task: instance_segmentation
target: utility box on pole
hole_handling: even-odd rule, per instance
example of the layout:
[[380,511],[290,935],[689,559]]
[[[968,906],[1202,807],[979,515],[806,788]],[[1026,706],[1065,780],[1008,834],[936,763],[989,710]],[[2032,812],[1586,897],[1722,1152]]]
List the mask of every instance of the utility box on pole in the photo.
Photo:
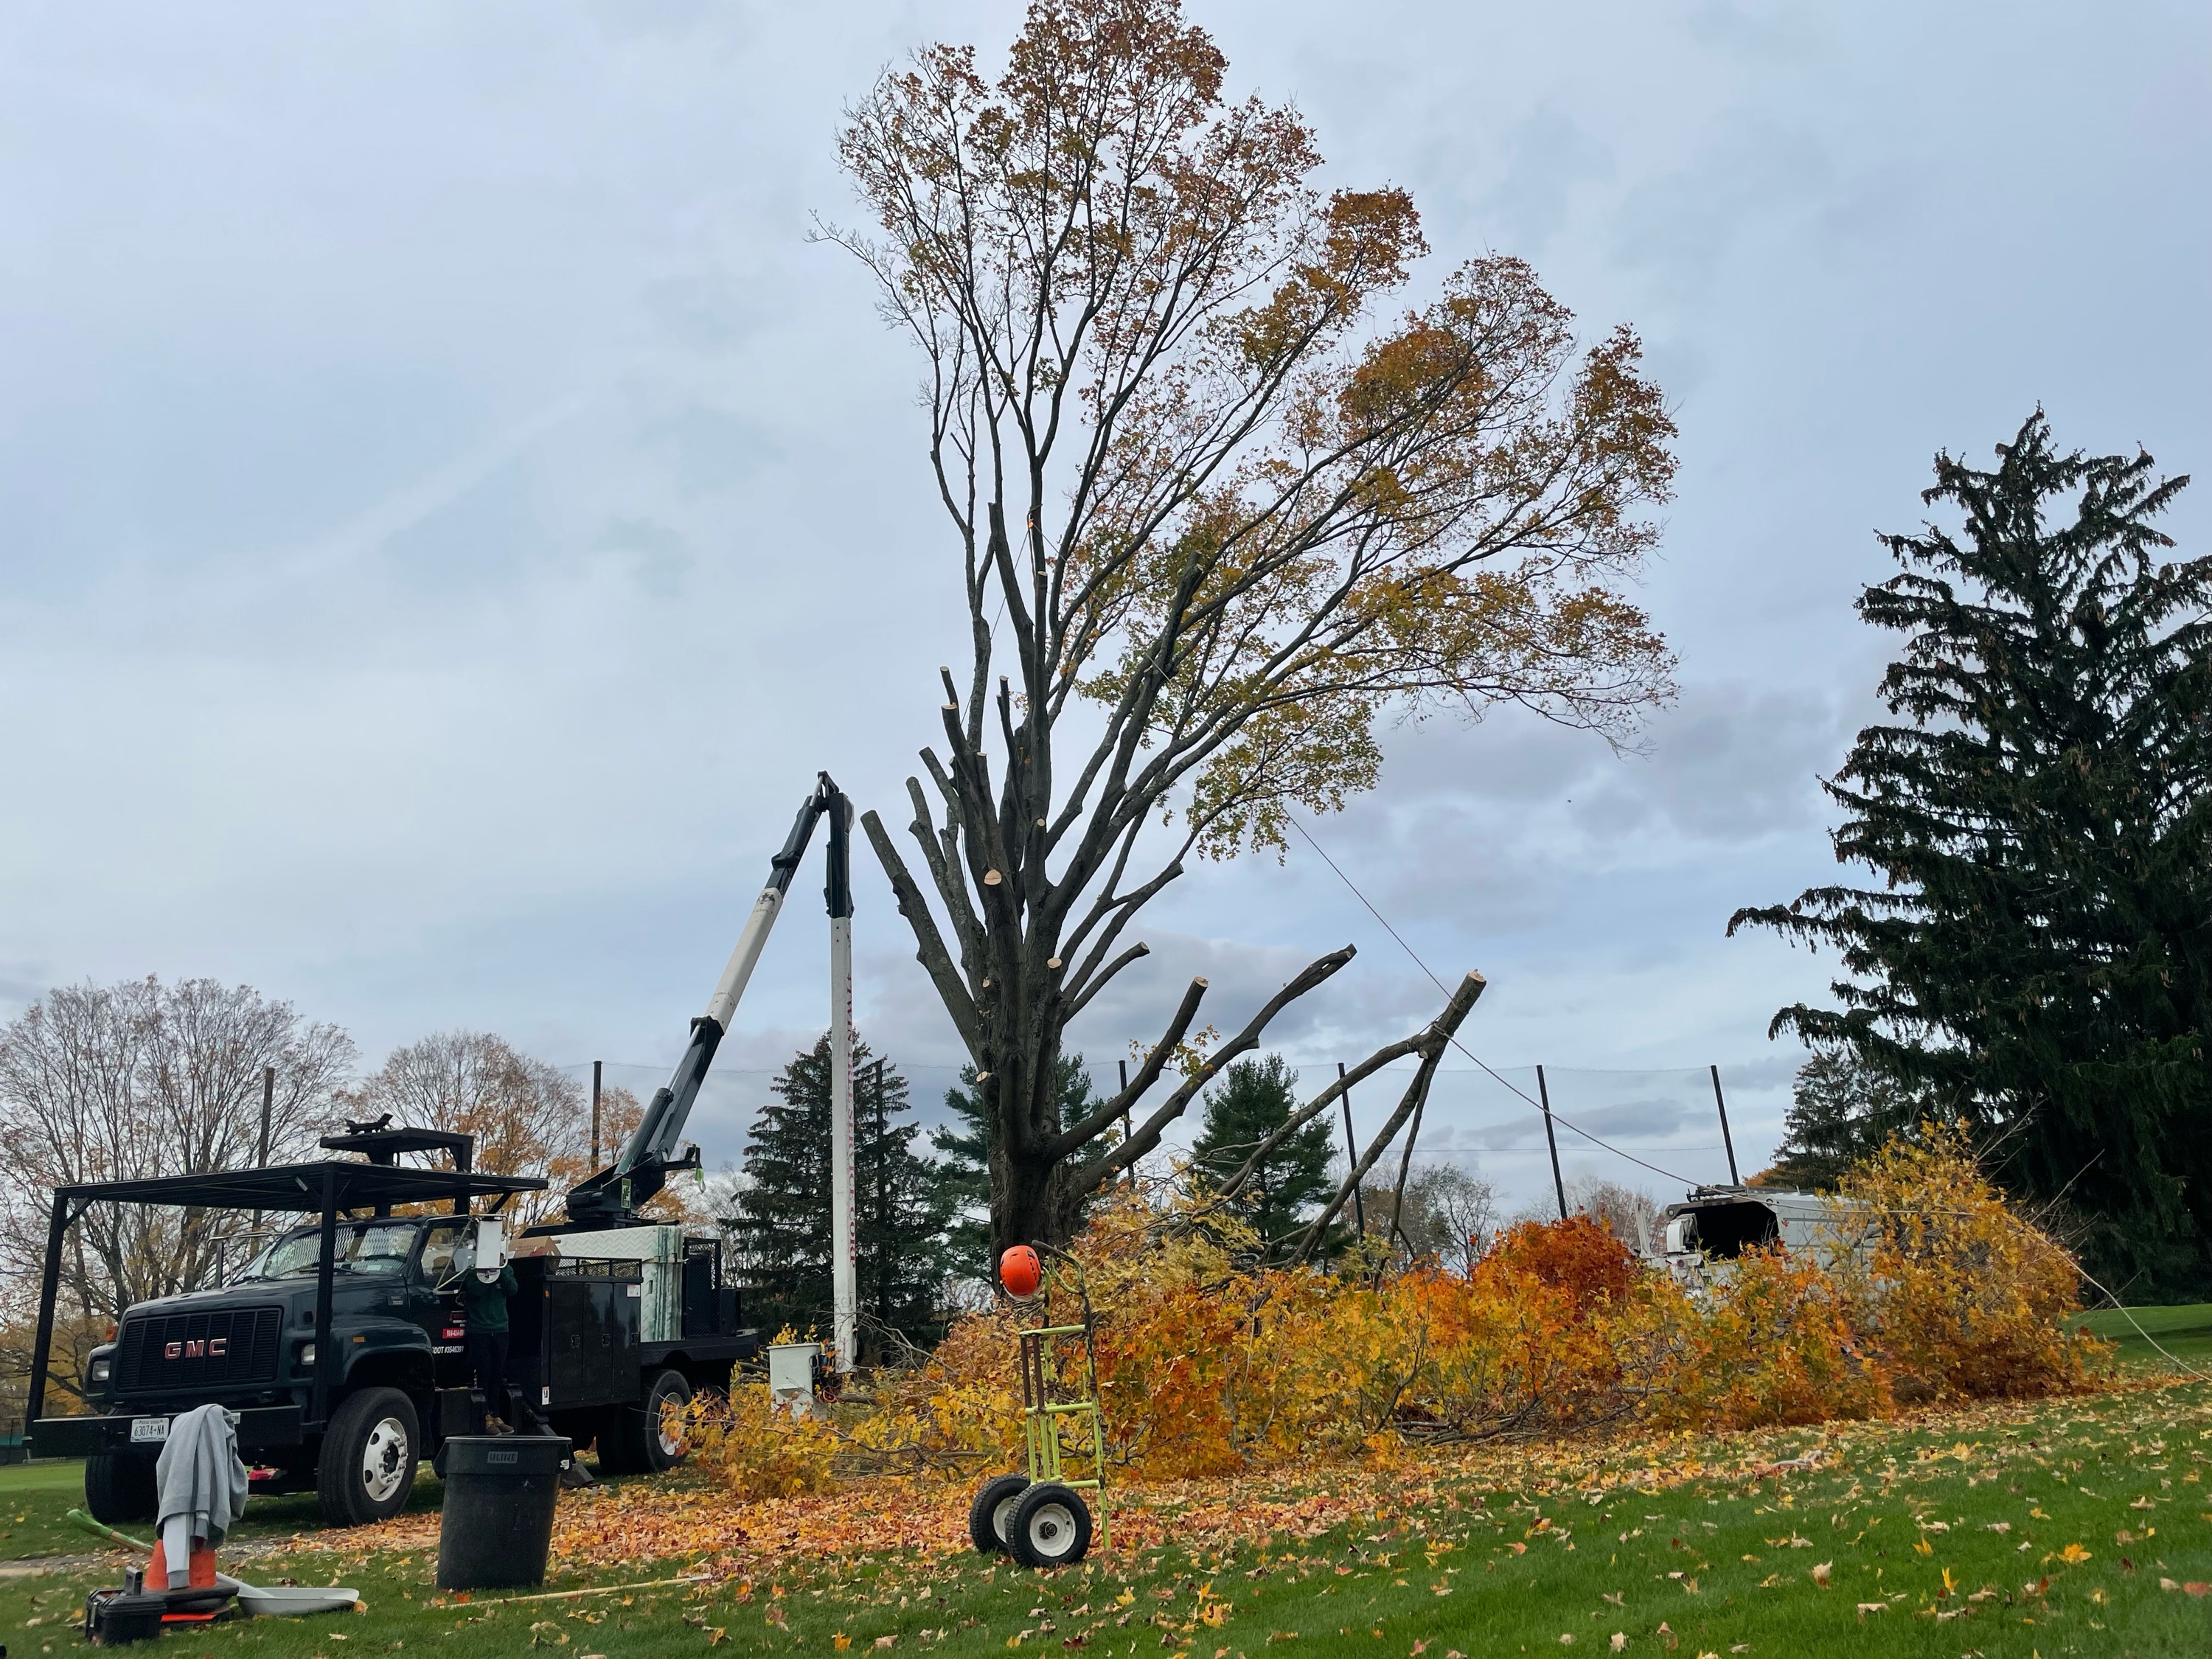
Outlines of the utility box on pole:
[[813,1407],[815,1368],[823,1351],[817,1342],[774,1343],[768,1346],[768,1381],[771,1408],[787,1410],[795,1416],[808,1414]]

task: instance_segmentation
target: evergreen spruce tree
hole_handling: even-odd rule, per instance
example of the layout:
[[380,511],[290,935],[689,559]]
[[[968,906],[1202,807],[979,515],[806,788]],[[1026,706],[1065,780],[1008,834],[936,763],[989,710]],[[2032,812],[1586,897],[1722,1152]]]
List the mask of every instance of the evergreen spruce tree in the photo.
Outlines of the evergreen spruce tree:
[[[1206,1097],[1202,1128],[1194,1145],[1192,1169],[1214,1186],[1224,1182],[1243,1168],[1256,1147],[1285,1124],[1297,1109],[1297,1075],[1278,1054],[1234,1062]],[[1233,1206],[1258,1234],[1267,1254],[1273,1255],[1304,1226],[1309,1210],[1334,1190],[1328,1171],[1332,1152],[1333,1121],[1325,1114],[1282,1142],[1261,1160],[1237,1194]]]
[[1911,1095],[1892,1078],[1871,1067],[1851,1048],[1833,1046],[1816,1052],[1800,1066],[1794,1081],[1793,1100],[1784,1116],[1784,1137],[1769,1168],[1754,1179],[1754,1184],[1813,1191],[1830,1191],[1850,1168],[1879,1149],[1894,1132],[1910,1132],[1921,1112]]
[[[989,1212],[992,1193],[990,1118],[976,1086],[976,1068],[970,1063],[962,1066],[957,1085],[945,1094],[945,1103],[953,1120],[933,1129],[930,1139],[941,1190],[953,1214],[945,1236],[955,1273],[988,1280],[994,1271],[989,1240]],[[1055,1066],[1055,1125],[1078,1120],[1098,1103],[1083,1054],[1062,1053]]]
[[[746,1149],[741,1182],[724,1224],[740,1264],[750,1322],[769,1334],[785,1326],[828,1335],[832,1322],[829,1040],[826,1033],[811,1049],[795,1056],[771,1087],[778,1101],[762,1109]],[[907,1080],[888,1064],[877,1066],[866,1043],[854,1044],[856,1288],[863,1362],[880,1358],[882,1328],[925,1345],[942,1333],[941,1291],[947,1268],[944,1235],[951,1208],[933,1165],[913,1150],[920,1126],[896,1121],[911,1110]]]
[[1775,1020],[1817,1047],[1844,1045],[1935,1109],[1978,1124],[2014,1189],[2070,1204],[2088,1223],[2092,1263],[2144,1294],[2212,1232],[2212,1108],[2203,1042],[2212,1013],[2212,560],[2157,561],[2171,540],[2151,525],[2188,480],[2153,481],[2150,456],[2058,454],[2039,410],[1986,471],[1941,454],[1924,501],[1957,508],[1964,528],[1883,538],[1903,573],[1862,594],[1860,614],[1905,639],[1880,690],[1897,723],[1866,727],[1828,791],[1846,816],[1834,839],[1838,860],[1871,869],[1879,884],[1814,888],[1788,906],[1740,912],[1735,919],[1838,948],[1847,976],[1832,986],[1839,1008],[1788,1007]]

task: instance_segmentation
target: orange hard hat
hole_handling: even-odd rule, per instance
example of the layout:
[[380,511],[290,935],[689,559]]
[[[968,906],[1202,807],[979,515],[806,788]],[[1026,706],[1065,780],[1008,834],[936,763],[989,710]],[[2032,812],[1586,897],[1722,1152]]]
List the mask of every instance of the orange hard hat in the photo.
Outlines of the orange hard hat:
[[1007,1291],[1016,1298],[1026,1298],[1035,1294],[1042,1281],[1042,1265],[1036,1251],[1028,1245],[1016,1245],[1007,1249],[1002,1255],[1000,1265],[1000,1279]]

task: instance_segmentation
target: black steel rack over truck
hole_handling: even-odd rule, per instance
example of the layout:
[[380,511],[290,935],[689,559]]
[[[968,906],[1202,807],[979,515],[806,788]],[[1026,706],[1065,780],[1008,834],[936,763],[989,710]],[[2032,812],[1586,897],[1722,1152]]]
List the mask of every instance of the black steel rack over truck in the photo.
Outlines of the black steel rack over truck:
[[[476,1199],[502,1204],[518,1192],[544,1189],[544,1181],[335,1158],[325,1162],[66,1187],[53,1194],[28,1403],[30,1449],[35,1456],[85,1456],[88,1506],[109,1523],[153,1518],[155,1463],[173,1413],[213,1400],[236,1412],[241,1455],[318,1491],[327,1518],[354,1525],[398,1512],[410,1490],[434,1393],[459,1346],[457,1316],[434,1291],[426,1249],[440,1246],[450,1259]],[[68,1226],[94,1203],[222,1208],[315,1217],[314,1224],[283,1233],[228,1285],[136,1304],[124,1311],[113,1340],[93,1350],[86,1363],[87,1416],[44,1417],[52,1322]],[[394,1206],[448,1204],[457,1215],[392,1217]]]

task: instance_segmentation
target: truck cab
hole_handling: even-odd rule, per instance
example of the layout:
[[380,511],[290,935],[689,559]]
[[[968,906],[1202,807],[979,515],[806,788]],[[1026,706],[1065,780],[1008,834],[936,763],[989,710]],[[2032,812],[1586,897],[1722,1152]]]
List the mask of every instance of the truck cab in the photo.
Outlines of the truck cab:
[[[465,1218],[379,1217],[339,1223],[333,1243],[331,1308],[330,1430],[316,1442],[261,1449],[268,1492],[323,1486],[334,1518],[349,1524],[381,1518],[404,1505],[414,1471],[399,1464],[422,1450],[438,1391],[469,1386],[455,1257],[466,1262],[471,1223]],[[303,1225],[282,1233],[223,1285],[136,1304],[124,1310],[114,1340],[91,1351],[82,1382],[94,1413],[131,1419],[130,1446],[90,1454],[87,1498],[99,1519],[143,1520],[152,1497],[152,1463],[141,1447],[158,1453],[170,1415],[211,1401],[244,1413],[305,1413],[311,1407],[319,1356],[315,1316],[321,1253],[320,1228]],[[318,1465],[335,1462],[330,1474],[350,1477],[318,1483]]]

